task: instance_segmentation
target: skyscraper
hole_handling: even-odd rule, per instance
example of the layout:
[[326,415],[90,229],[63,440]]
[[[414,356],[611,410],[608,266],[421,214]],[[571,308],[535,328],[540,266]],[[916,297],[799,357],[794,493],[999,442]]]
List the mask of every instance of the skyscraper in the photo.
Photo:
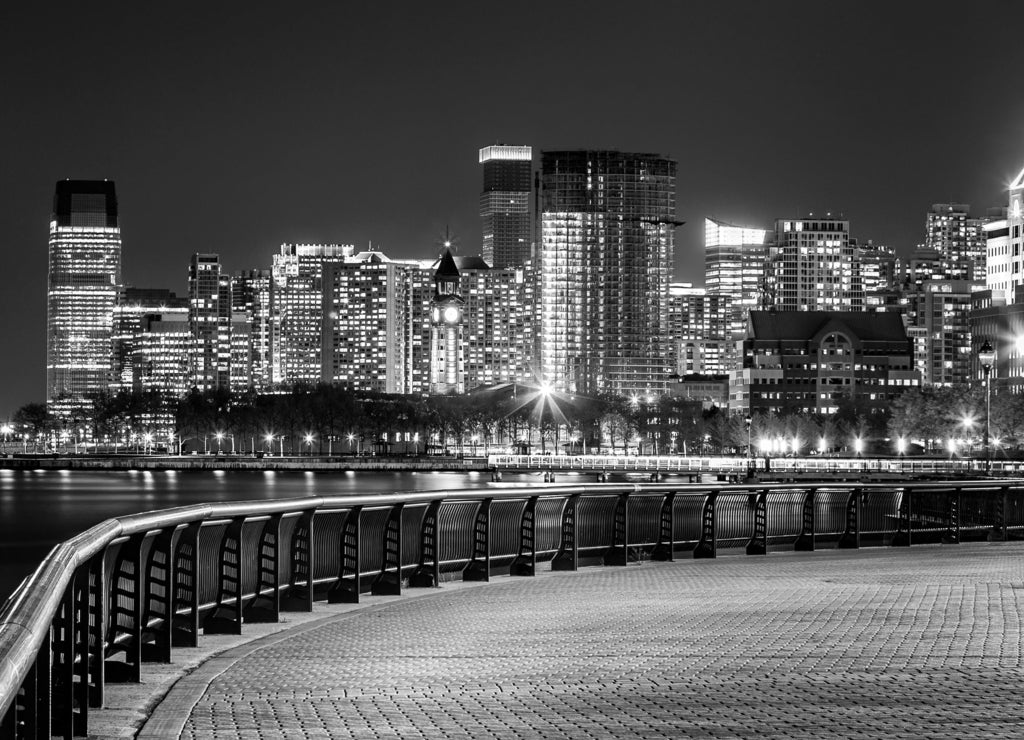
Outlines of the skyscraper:
[[355,251],[351,245],[329,244],[282,244],[278,254],[273,255],[272,274],[272,330],[271,337],[272,379],[275,384],[318,383],[321,378],[323,303],[322,277],[325,264],[342,262]]
[[954,280],[984,281],[986,257],[983,219],[970,218],[970,206],[966,204],[941,203],[933,205],[926,217],[926,235],[925,248],[937,251],[942,256],[943,280]]
[[230,277],[224,274],[217,254],[203,254],[197,253],[192,256],[189,271],[189,321],[193,339],[191,368],[194,386],[200,390],[231,389],[231,292]]
[[480,149],[479,160],[483,167],[483,189],[480,199],[480,212],[483,232],[482,257],[491,267],[498,268],[520,265],[530,257],[532,232],[531,209],[532,149],[528,146],[511,146],[495,145]]
[[675,216],[675,185],[677,162],[657,155],[599,151],[555,151],[542,153],[541,187],[542,235],[537,267],[540,284],[540,380],[562,390],[588,393],[604,391],[623,395],[664,391],[670,373],[666,337],[668,287],[673,264]]
[[726,341],[721,342],[721,355],[718,363],[711,363],[711,372],[726,372],[739,366],[735,340],[743,335],[746,329],[749,312],[761,308],[765,278],[766,240],[767,230],[736,226],[705,217],[705,286],[710,305],[729,306],[724,331],[718,338]]
[[265,389],[271,385],[271,303],[272,278],[269,270],[250,269],[235,272],[231,280],[232,302],[232,312],[243,314],[249,327],[249,364],[251,372],[250,382],[252,387],[259,390]]
[[769,249],[766,306],[785,311],[863,311],[864,297],[855,250],[849,234],[849,222],[826,215],[823,219],[810,215],[803,219],[776,221],[775,242]]
[[89,393],[107,390],[112,380],[111,351],[113,312],[121,285],[121,236],[114,182],[65,180],[56,183],[53,212],[50,223],[48,255],[46,394],[48,404],[55,413],[65,413]]

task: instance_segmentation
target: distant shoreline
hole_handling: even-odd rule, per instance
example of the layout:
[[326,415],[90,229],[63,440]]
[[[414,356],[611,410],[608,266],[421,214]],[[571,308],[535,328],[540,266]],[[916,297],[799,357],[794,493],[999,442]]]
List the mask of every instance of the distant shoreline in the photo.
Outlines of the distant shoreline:
[[68,456],[50,455],[20,455],[0,458],[0,469],[13,470],[102,470],[249,471],[304,471],[327,472],[362,471],[386,472],[393,471],[434,471],[457,472],[484,471],[491,469],[484,457],[463,458],[431,456],[309,456],[259,457],[221,454],[217,455],[75,455]]

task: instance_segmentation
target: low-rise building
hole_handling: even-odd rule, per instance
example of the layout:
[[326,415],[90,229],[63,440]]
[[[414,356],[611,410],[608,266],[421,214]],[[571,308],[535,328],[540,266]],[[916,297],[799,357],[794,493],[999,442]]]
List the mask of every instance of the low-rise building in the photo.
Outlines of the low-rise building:
[[886,313],[809,311],[805,312],[751,312],[747,336],[743,343],[743,368],[731,374],[730,408],[765,414],[817,413],[834,414],[845,404],[854,404],[859,413],[883,412],[897,396],[910,388],[920,386],[920,374],[914,367],[913,347],[899,315]]

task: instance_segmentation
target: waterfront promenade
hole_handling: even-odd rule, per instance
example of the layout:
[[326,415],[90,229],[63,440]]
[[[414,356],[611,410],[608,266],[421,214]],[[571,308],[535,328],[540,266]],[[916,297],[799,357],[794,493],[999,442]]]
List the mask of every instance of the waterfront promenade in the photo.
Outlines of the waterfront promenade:
[[[412,590],[399,597],[365,597],[361,606],[317,604],[312,615],[287,614],[285,624],[247,626],[245,637],[205,637],[200,649],[175,651],[175,665],[147,674],[144,685],[108,687],[108,709],[93,715],[93,735],[123,735],[181,670],[196,665],[154,709],[138,737],[573,738],[822,738],[1023,737],[1021,601],[1024,590],[1024,543],[993,543],[741,556],[542,573],[534,578],[498,578],[489,584],[446,583],[439,589]],[[227,650],[202,664],[205,654]]]

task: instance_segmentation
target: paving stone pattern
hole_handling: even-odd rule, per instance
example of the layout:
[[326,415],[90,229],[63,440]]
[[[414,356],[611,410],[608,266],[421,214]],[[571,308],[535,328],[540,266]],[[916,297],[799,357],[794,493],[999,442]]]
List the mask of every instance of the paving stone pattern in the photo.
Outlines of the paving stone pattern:
[[331,619],[249,653],[212,680],[183,727],[182,738],[290,738],[297,737],[408,738],[953,738],[1024,737],[1024,675],[1021,658],[1021,597],[1024,584],[1024,545],[994,544],[784,554],[592,569],[527,578],[501,578],[483,588],[438,590],[431,597],[396,601],[343,618]]

